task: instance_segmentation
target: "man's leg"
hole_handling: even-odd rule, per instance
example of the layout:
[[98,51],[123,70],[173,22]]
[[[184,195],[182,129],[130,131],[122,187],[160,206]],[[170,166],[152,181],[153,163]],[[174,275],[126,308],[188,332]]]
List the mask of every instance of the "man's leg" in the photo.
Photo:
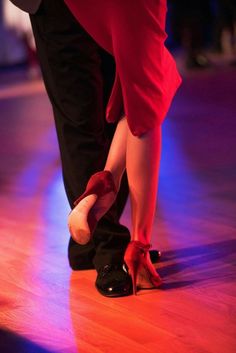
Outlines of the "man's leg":
[[[74,201],[84,190],[89,178],[94,172],[103,169],[110,141],[106,133],[106,123],[104,117],[104,109],[103,93],[104,81],[101,71],[101,58],[98,47],[88,34],[83,30],[73,17],[62,0],[43,1],[37,14],[31,16],[31,20],[36,42],[37,49],[46,88],[53,107],[56,126],[62,162],[63,177],[66,191],[71,207]],[[127,192],[121,192],[117,205],[100,221],[91,243],[85,246],[78,245],[71,239],[69,245],[69,259],[72,269],[82,269],[91,268],[94,264],[97,269],[108,264],[121,264],[123,260],[123,254],[129,239],[129,232],[127,228],[119,224],[118,220],[127,196]]]

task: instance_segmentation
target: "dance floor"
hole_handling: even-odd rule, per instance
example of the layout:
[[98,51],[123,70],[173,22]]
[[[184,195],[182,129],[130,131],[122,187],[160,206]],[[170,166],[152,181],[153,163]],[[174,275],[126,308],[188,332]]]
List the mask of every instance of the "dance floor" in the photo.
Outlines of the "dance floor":
[[[66,220],[69,209],[63,188],[58,150],[51,109],[41,79],[30,81],[23,71],[0,72],[0,189],[0,343],[0,353],[7,353],[206,353],[236,353],[236,287],[235,283],[236,247],[236,97],[235,93],[236,69],[220,67],[203,72],[188,73],[163,126],[163,150],[158,198],[158,205],[153,234],[153,247],[162,250],[163,255],[158,267],[164,282],[162,289],[138,292],[138,296],[112,299],[101,296],[94,287],[95,270],[75,272],[70,270],[67,260],[68,234]],[[129,226],[129,203],[121,220]]]

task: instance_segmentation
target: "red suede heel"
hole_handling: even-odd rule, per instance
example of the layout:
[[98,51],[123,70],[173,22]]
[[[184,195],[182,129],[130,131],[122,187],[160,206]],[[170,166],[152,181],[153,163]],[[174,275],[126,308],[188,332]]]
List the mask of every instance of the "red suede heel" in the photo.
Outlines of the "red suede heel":
[[127,266],[132,279],[133,287],[133,294],[136,295],[137,293],[137,288],[142,289],[150,289],[157,288],[161,285],[162,281],[152,264],[148,259],[149,254],[148,252],[150,248],[150,244],[144,244],[139,241],[131,241],[128,245],[125,254],[124,259]]
[[[85,191],[74,203],[75,207],[69,215],[68,222],[69,229],[72,237],[78,244],[84,245],[89,242],[99,220],[109,209],[112,205],[115,199],[117,192],[114,182],[113,177],[110,171],[102,171],[93,175],[89,180]],[[95,195],[94,202],[89,209],[85,212],[81,212],[80,207],[80,202],[89,195]]]

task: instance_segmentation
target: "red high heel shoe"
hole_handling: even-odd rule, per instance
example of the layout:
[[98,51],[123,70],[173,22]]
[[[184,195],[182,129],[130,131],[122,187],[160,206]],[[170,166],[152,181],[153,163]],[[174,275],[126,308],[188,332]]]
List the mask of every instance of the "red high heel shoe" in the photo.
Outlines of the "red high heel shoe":
[[[114,182],[113,177],[110,171],[103,171],[93,174],[88,182],[85,192],[74,202],[75,207],[69,215],[68,220],[68,224],[71,236],[78,244],[84,245],[88,243],[91,238],[92,234],[96,227],[97,223],[102,216],[107,212],[112,205],[115,199],[117,192]],[[95,196],[89,199],[86,206],[86,200],[84,200],[89,195]]]
[[127,266],[132,279],[133,287],[133,294],[137,295],[137,288],[142,289],[149,289],[158,288],[162,284],[162,280],[156,271],[150,260],[149,254],[150,244],[146,245],[139,241],[131,241],[128,245],[125,254],[124,259]]

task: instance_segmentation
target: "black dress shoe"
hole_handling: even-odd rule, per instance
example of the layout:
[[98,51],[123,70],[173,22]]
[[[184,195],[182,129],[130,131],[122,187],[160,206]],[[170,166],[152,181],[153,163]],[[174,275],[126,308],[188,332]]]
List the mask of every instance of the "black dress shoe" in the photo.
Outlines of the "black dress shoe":
[[107,265],[98,270],[97,278],[95,284],[95,285],[99,293],[107,297],[118,297],[127,296],[132,294],[132,282],[131,278],[126,269],[125,266],[117,265]]

